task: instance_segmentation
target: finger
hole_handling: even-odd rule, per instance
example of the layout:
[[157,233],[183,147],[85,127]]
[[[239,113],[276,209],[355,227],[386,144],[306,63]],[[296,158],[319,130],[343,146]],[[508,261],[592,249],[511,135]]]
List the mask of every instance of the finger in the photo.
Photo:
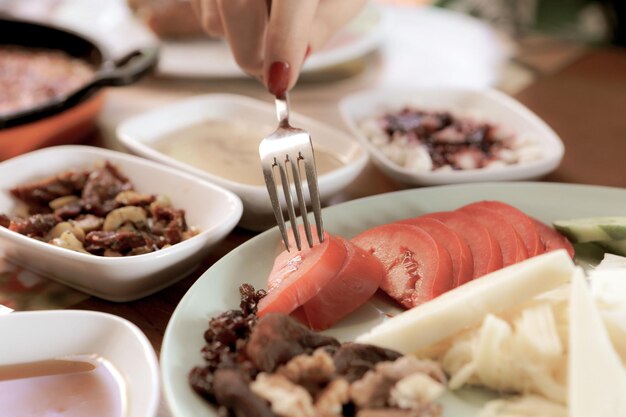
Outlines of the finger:
[[216,37],[224,37],[224,29],[217,4],[217,0],[193,0],[192,6],[199,17],[203,29],[209,36]]
[[310,42],[311,51],[315,51],[321,49],[332,36],[356,16],[366,3],[366,0],[321,0],[313,23],[314,31],[311,35]]
[[282,95],[287,91],[292,88],[297,80],[306,52],[313,22],[319,0],[273,0],[265,41],[264,79],[271,93],[277,95]]
[[263,65],[264,35],[267,23],[268,12],[266,2],[257,0],[217,0],[223,24],[226,39],[230,45],[234,57],[237,63],[243,70],[252,75],[261,78]]

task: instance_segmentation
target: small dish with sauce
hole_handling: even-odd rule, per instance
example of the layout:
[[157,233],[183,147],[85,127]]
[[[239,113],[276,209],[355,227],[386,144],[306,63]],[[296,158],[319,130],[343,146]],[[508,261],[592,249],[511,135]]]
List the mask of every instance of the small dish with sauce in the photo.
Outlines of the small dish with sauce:
[[[232,191],[243,200],[244,210],[240,225],[253,230],[261,230],[276,224],[263,180],[258,148],[260,140],[276,129],[275,109],[272,104],[241,96],[225,94],[201,95],[129,119],[118,126],[117,135],[121,142],[136,154],[161,162],[196,175]],[[363,146],[342,132],[298,114],[291,114],[292,124],[310,132],[313,142],[320,189],[322,200],[327,200],[352,182],[360,173],[365,166],[368,156]]]
[[0,334],[2,338],[0,345],[0,416],[31,417],[48,416],[73,417],[155,417],[159,402],[159,378],[156,354],[147,338],[135,325],[120,317],[98,312],[72,310],[17,312],[0,316]]

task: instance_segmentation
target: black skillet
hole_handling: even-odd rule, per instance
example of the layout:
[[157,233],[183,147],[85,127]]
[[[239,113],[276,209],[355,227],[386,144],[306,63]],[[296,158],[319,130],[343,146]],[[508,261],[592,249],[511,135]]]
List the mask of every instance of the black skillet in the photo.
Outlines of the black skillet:
[[85,36],[64,28],[21,20],[0,18],[0,45],[13,45],[25,47],[60,50],[74,57],[82,59],[92,66],[95,71],[94,78],[78,90],[68,95],[20,112],[7,115],[0,116],[0,129],[10,128],[39,120],[60,113],[89,99],[102,87],[109,86],[121,86],[133,83],[154,69],[158,60],[158,48],[154,46],[147,47],[132,52],[121,59],[116,61],[111,58],[107,51]]

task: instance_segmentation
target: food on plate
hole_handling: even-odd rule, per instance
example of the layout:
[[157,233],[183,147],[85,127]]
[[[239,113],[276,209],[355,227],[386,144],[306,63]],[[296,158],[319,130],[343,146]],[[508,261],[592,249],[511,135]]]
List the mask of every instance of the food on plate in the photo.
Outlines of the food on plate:
[[615,216],[611,217],[603,217],[572,219],[555,221],[554,226],[557,230],[567,237],[572,243],[587,243],[597,245],[605,251],[619,255],[626,256],[626,217]]
[[189,375],[190,384],[196,392],[211,403],[219,407],[218,415],[273,416],[285,417],[298,416],[358,416],[362,417],[387,415],[433,417],[441,416],[442,407],[434,401],[445,391],[446,379],[440,367],[433,362],[402,355],[392,350],[356,343],[340,343],[334,338],[315,333],[288,316],[280,313],[272,313],[257,319],[255,314],[257,305],[265,294],[244,283],[240,288],[241,300],[240,309],[227,311],[209,321],[209,327],[204,336],[207,345],[202,350],[205,366],[194,368]]
[[163,39],[172,39],[179,40],[208,37],[202,28],[199,18],[196,15],[193,9],[191,0],[128,0],[128,4],[130,8],[137,16],[141,20],[159,37]]
[[97,417],[124,417],[125,400],[123,392],[123,384],[118,381],[117,373],[108,362],[98,359],[88,363],[90,367],[80,366],[69,360],[43,361],[24,364],[6,365],[0,366],[0,416],[22,416],[26,417],[47,416],[74,417],[90,416]]
[[61,51],[29,48],[16,46],[0,46],[0,116],[6,116],[35,108],[64,97],[74,92],[86,84],[94,77],[95,71],[87,62],[69,55]]
[[167,197],[161,195],[143,194],[135,190],[130,180],[113,165],[107,161],[90,169],[65,171],[52,176],[14,187],[9,191],[22,204],[13,215],[0,214],[0,226],[35,239],[78,252],[103,256],[127,256],[148,253],[176,244],[197,234],[197,229],[187,226],[184,210],[172,207]]
[[[535,255],[564,248],[571,258],[574,254],[571,244],[557,232],[513,207],[497,201],[481,201],[453,211],[432,213],[372,228],[357,235],[349,242],[340,237],[327,233],[323,243],[297,251],[284,251],[276,258],[268,280],[268,294],[259,304],[259,316],[274,312],[291,314],[314,329],[321,330],[328,328],[366,302],[379,288],[408,310],[433,299],[454,288],[502,268],[505,254],[508,266],[528,258],[529,251]],[[518,230],[529,243],[527,247]]]
[[[165,155],[214,175],[248,185],[265,186],[258,151],[259,140],[273,132],[275,126],[261,124],[243,120],[216,119],[205,121],[167,133],[150,145],[155,149]],[[319,175],[338,169],[345,164],[332,151],[316,145],[315,152],[316,169]]]
[[370,142],[380,150],[389,160],[403,168],[417,172],[463,170],[501,167],[538,160],[544,156],[542,150],[537,142],[528,137],[509,134],[503,128],[492,123],[445,111],[431,111],[405,105],[402,109],[367,118],[360,122],[360,127]]
[[371,253],[379,259],[385,268],[385,274],[380,288],[406,308],[411,308],[440,295],[453,288],[454,282],[451,259],[448,251],[422,229],[411,225],[395,224],[389,224],[376,227],[362,233],[352,239],[356,245]]
[[293,313],[314,329],[322,329],[327,328],[366,302],[377,290],[384,274],[383,268],[376,258],[343,238],[326,233],[324,240],[321,244],[315,235],[315,245],[310,249],[306,244],[301,250],[283,251],[276,259],[269,277],[267,295],[259,302],[258,311],[259,317],[274,312],[289,314]]
[[[485,417],[518,415],[583,416],[609,416],[626,415],[626,369],[624,365],[626,350],[623,343],[617,342],[626,335],[615,330],[615,311],[626,312],[626,298],[608,300],[597,297],[593,301],[582,270],[574,266],[566,251],[558,250],[529,259],[457,288],[432,301],[389,319],[356,339],[357,343],[368,343],[435,361],[441,365],[449,378],[448,387],[454,390],[466,385],[487,387],[496,391],[508,393],[509,397],[487,403],[479,415]],[[621,294],[626,293],[626,269],[621,269],[612,284],[621,286]],[[594,274],[590,275],[591,286],[595,285],[596,278]]]
[[367,343],[385,347],[392,347],[402,353],[408,354],[433,344],[462,330],[480,322],[486,314],[501,312],[520,304],[534,296],[568,282],[574,268],[574,264],[565,251],[554,251],[507,267],[453,289],[435,299],[397,315],[375,327],[357,339],[358,343]]

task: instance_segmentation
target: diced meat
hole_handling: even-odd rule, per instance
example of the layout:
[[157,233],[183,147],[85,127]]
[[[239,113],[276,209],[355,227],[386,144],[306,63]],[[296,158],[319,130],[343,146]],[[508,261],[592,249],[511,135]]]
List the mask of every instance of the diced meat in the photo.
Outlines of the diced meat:
[[344,246],[347,254],[343,265],[337,274],[312,298],[302,306],[307,321],[310,327],[315,330],[322,330],[330,327],[366,302],[377,290],[384,276],[384,269],[378,259],[343,238],[337,237]]
[[0,226],[8,228],[10,226],[11,220],[7,215],[1,214],[0,215]]
[[238,371],[231,369],[220,369],[215,372],[213,385],[215,390],[215,396],[218,403],[225,407],[237,417],[275,417],[265,401],[256,395],[250,388],[247,381]]
[[282,252],[276,259],[268,280],[268,294],[259,303],[258,315],[263,316],[272,312],[281,312],[287,314],[291,313],[314,297],[325,287],[341,268],[346,256],[346,248],[339,240],[326,233],[324,241],[320,244],[318,240],[311,249],[305,244],[301,251],[294,250]]
[[503,268],[528,258],[528,253],[525,244],[513,227],[501,214],[478,206],[465,206],[460,210],[469,215],[475,220],[485,227],[497,241],[502,252],[502,258]]
[[465,240],[442,222],[436,219],[424,217],[415,217],[417,218],[408,219],[398,222],[419,227],[428,233],[449,252],[452,263],[452,268],[454,279],[454,287],[469,281],[473,278],[474,262],[470,248]]
[[336,339],[313,332],[309,329],[288,316],[281,314],[271,313],[261,318],[253,329],[246,347],[246,354],[258,369],[265,372],[272,372],[279,366],[287,362],[296,356],[303,353],[312,353],[316,348],[327,346],[338,346],[339,344]]
[[413,226],[401,224],[389,224],[373,228],[355,237],[352,241],[358,246],[371,253],[379,259],[385,269],[385,276],[381,284],[381,289],[405,307],[410,308],[427,301],[453,288],[454,282],[454,277],[452,273],[452,263],[448,251],[438,243],[427,233],[422,229]]
[[479,201],[465,207],[479,207],[497,212],[504,217],[519,235],[524,242],[529,258],[539,254],[544,253],[545,249],[535,225],[532,219],[526,214],[514,207],[505,203],[498,201]]
[[48,233],[58,222],[54,215],[50,214],[35,214],[25,219],[19,218],[13,218],[9,226],[9,229],[24,235],[31,237],[42,238],[48,234]]
[[88,175],[86,171],[69,170],[54,176],[49,177],[41,180],[28,183],[12,188],[10,191],[12,195],[29,205],[43,207],[47,207],[49,202],[60,197],[77,194],[84,186]]
[[108,249],[120,253],[128,252],[134,249],[145,247],[150,251],[154,250],[154,244],[148,236],[144,233],[136,231],[113,231],[109,232],[101,231],[91,231],[85,237],[85,249],[92,253],[101,253]]
[[107,161],[103,167],[93,170],[89,175],[82,191],[82,198],[85,210],[90,213],[103,217],[111,211],[120,205],[114,198],[121,192],[133,189],[131,182],[122,174],[111,163]]
[[544,244],[546,252],[552,251],[560,249],[565,249],[568,253],[571,258],[575,257],[574,256],[574,249],[572,245],[568,239],[557,231],[538,220],[533,218],[533,220],[542,242]]
[[366,372],[374,368],[377,363],[387,361],[394,361],[402,356],[400,353],[392,350],[371,345],[352,343],[345,343],[335,351],[333,358],[338,375],[344,376],[350,383],[363,377]]
[[502,253],[498,243],[485,227],[467,215],[459,211],[453,211],[449,212],[445,212],[429,213],[426,217],[437,219],[445,224],[462,237],[467,243],[471,250],[474,263],[473,279],[477,278],[502,267]]

